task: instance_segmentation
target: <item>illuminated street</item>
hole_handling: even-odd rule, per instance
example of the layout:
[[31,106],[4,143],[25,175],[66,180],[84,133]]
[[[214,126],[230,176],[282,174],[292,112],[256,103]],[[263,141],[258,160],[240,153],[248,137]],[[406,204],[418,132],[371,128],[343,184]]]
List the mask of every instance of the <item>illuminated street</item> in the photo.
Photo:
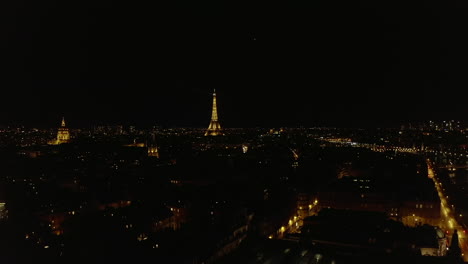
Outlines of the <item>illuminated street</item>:
[[441,201],[441,205],[442,217],[440,225],[446,232],[448,236],[448,241],[450,243],[454,228],[458,231],[460,248],[461,248],[464,261],[468,261],[468,244],[466,232],[466,228],[464,228],[463,223],[458,223],[455,216],[455,212],[453,206],[449,202],[450,197],[445,193],[443,188],[437,177],[437,173],[433,169],[428,159],[428,176],[433,179],[438,194]]

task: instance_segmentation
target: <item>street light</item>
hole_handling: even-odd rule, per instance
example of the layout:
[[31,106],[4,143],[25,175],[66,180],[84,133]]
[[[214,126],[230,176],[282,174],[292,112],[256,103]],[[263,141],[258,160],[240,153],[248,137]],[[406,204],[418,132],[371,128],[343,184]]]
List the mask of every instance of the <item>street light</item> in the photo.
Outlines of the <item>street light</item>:
[[315,254],[314,258],[316,259],[316,263],[320,263],[318,262],[322,259],[322,255],[320,254]]

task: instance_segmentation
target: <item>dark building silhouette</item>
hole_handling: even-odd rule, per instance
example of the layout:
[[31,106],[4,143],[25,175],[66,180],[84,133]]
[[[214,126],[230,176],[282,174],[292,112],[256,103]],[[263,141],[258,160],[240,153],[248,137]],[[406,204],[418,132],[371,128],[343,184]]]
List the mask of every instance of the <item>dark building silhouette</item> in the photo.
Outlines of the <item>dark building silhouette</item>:
[[463,263],[463,260],[461,254],[461,250],[459,245],[459,241],[458,234],[457,230],[455,228],[450,245],[449,252],[448,250],[447,256],[452,262],[450,263]]

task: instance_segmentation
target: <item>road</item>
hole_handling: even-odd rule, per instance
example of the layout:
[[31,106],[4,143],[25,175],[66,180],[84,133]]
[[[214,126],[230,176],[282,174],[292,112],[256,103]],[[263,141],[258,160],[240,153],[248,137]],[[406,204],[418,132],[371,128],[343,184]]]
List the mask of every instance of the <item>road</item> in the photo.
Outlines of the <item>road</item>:
[[458,233],[459,237],[459,242],[463,257],[464,261],[468,261],[468,246],[467,235],[466,233],[467,229],[464,225],[464,223],[459,223],[457,220],[456,213],[453,205],[449,203],[449,195],[445,192],[441,182],[438,180],[437,173],[433,170],[432,165],[428,159],[428,177],[432,179],[434,183],[439,197],[441,202],[441,206],[442,216],[440,227],[448,232],[449,243],[451,242],[451,238],[453,233],[453,230],[456,229]]

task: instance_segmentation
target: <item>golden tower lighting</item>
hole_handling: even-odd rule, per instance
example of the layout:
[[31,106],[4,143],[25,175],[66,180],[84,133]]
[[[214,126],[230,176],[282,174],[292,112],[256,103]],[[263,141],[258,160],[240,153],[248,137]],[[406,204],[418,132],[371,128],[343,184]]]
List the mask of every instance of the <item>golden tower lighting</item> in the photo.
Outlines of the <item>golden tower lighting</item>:
[[223,135],[220,124],[218,120],[217,108],[216,95],[216,91],[214,90],[213,94],[213,98],[212,115],[210,123],[208,128],[205,133],[205,136],[214,136]]
[[63,116],[61,123],[61,127],[58,128],[57,138],[57,142],[58,144],[65,143],[69,142],[70,138],[70,136],[68,128],[66,126],[64,117]]
[[159,158],[159,152],[158,148],[156,144],[155,138],[155,134],[152,134],[151,140],[147,147],[147,152],[149,157],[154,157]]
[[62,118],[61,125],[58,129],[57,135],[56,139],[48,141],[48,144],[51,145],[56,145],[64,143],[68,143],[70,140],[70,135],[69,130],[66,126],[65,120],[66,119]]

